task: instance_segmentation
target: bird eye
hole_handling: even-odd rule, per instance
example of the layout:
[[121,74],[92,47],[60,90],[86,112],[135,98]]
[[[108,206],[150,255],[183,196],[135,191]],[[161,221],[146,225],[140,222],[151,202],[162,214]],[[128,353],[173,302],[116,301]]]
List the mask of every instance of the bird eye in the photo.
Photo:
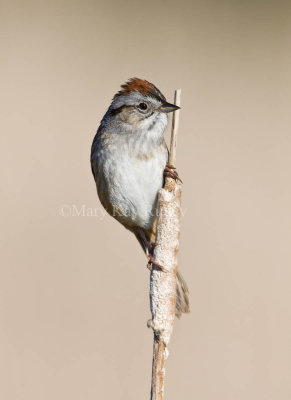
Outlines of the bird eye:
[[145,111],[148,107],[146,103],[143,102],[139,104],[138,107],[140,110]]

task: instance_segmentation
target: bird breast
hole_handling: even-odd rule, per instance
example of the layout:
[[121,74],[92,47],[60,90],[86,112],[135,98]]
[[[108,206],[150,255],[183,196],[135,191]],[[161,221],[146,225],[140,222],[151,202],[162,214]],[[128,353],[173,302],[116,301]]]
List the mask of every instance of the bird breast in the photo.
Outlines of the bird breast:
[[111,215],[128,228],[139,227],[146,229],[150,229],[156,215],[157,195],[159,190],[163,184],[163,172],[167,161],[168,153],[165,143],[163,141],[153,152],[147,153],[135,150],[133,146],[123,145],[116,146],[113,144],[97,149],[97,153],[93,160],[97,165],[95,178],[99,197],[103,205]]

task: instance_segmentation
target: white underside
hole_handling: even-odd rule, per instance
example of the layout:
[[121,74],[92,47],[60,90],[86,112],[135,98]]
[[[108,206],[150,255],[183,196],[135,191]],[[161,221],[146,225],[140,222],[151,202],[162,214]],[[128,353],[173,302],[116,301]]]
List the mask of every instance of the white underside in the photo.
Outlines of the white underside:
[[108,134],[109,141],[106,145],[104,138],[99,141],[94,152],[93,159],[93,168],[95,171],[96,183],[99,197],[104,207],[118,220],[129,227],[133,227],[137,226],[146,229],[150,229],[156,214],[156,210],[157,194],[163,183],[163,172],[167,161],[168,153],[166,148],[162,140],[165,127],[167,123],[167,119],[163,114],[155,125],[155,129],[148,131],[148,126],[151,122],[151,117],[137,133],[127,135],[123,134],[116,135]]
[[163,156],[158,158],[154,157],[148,160],[142,159],[138,159],[126,156],[116,155],[118,162],[112,160],[111,157],[103,162],[102,168],[106,183],[104,184],[104,180],[97,180],[97,185],[98,191],[101,201],[111,205],[113,216],[117,219],[129,226],[139,226],[149,230],[155,215],[157,195],[163,183],[163,172],[167,159],[167,155],[165,151]]

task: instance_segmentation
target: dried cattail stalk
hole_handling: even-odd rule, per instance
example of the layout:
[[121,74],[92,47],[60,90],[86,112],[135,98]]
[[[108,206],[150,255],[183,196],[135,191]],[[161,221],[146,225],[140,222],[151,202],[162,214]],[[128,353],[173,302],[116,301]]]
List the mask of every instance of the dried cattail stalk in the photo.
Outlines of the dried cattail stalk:
[[[181,184],[168,176],[165,181],[165,186],[159,191],[158,208],[158,216],[156,232],[156,246],[154,252],[154,257],[158,264],[162,265],[164,269],[163,271],[153,266],[150,279],[150,298],[152,317],[151,326],[154,332],[152,375],[151,396],[151,400],[162,400],[164,392],[165,360],[168,353],[167,347],[169,343],[173,327],[175,317],[176,297],[176,284],[177,262],[180,232],[181,202]],[[179,116],[179,109],[173,115],[171,141],[169,159],[169,164],[176,166],[176,154]],[[181,89],[175,91],[175,99],[174,104],[180,107],[180,99]]]

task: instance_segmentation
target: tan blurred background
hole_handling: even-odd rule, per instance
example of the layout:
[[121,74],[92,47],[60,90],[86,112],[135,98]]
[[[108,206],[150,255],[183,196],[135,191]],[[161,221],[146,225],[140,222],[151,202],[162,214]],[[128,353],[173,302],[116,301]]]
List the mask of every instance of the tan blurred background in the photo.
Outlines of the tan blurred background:
[[[99,122],[113,95],[127,78],[136,76],[150,80],[172,101],[174,88],[182,87],[182,106],[178,158],[178,170],[184,182],[180,266],[191,291],[191,313],[176,323],[167,364],[166,399],[233,400],[286,400],[291,398],[291,321],[290,260],[291,143],[290,136],[291,77],[290,36],[291,3],[272,1],[77,1],[11,1],[1,2],[1,248],[0,291],[0,398],[4,400],[44,400],[149,399],[152,347],[152,332],[145,327],[150,316],[148,295],[149,277],[145,259],[134,237],[109,216],[102,216],[89,164],[90,145]],[[84,215],[94,209],[96,216],[76,216],[81,208]]]

